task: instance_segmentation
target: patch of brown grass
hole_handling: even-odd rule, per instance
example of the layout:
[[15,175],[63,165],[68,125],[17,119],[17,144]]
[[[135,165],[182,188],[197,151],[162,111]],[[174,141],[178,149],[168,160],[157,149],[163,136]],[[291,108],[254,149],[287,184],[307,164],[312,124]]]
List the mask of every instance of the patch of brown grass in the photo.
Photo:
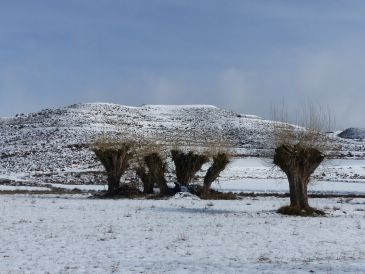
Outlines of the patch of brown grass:
[[58,195],[73,194],[88,193],[77,189],[71,189],[53,188],[55,189],[47,190],[0,190],[0,195],[15,195],[19,194],[34,195],[40,195],[47,194]]
[[132,185],[124,184],[117,189],[117,190],[111,194],[107,192],[99,192],[94,195],[93,198],[103,198],[101,199],[108,198],[114,199],[127,198],[133,198],[144,197],[144,195],[142,191],[141,191],[136,187]]
[[201,194],[199,197],[204,200],[238,200],[239,198],[240,197],[236,194],[231,192],[226,192],[210,191],[209,193],[205,194]]
[[279,208],[277,212],[284,215],[289,215],[307,217],[313,217],[324,216],[325,214],[325,212],[321,210],[310,207],[305,209],[299,209],[298,207],[292,206],[288,205],[290,206],[284,206],[280,208]]

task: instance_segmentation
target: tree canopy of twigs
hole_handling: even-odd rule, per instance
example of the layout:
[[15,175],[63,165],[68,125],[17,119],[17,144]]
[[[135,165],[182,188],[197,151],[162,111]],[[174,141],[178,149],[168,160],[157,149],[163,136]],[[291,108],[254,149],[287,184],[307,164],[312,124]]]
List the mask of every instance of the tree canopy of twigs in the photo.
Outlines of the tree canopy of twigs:
[[310,103],[304,103],[298,111],[295,119],[289,119],[288,111],[285,104],[279,107],[275,106],[271,106],[272,118],[273,122],[272,126],[272,130],[274,141],[276,147],[285,144],[295,145],[299,144],[303,147],[315,148],[325,154],[333,150],[339,150],[339,145],[332,140],[327,133],[333,129],[335,125],[335,120],[331,112],[328,107],[324,107]]
[[310,177],[324,159],[327,152],[336,148],[336,144],[333,144],[326,132],[332,125],[333,119],[328,110],[325,110],[319,106],[311,105],[307,105],[298,115],[298,122],[299,126],[289,124],[287,114],[287,110],[284,106],[282,109],[275,108],[273,112],[273,119],[277,121],[273,123],[273,132],[275,147],[273,161],[286,175],[289,183],[290,201],[290,206],[280,209],[278,212],[290,214],[303,215],[320,214],[321,211],[311,208],[308,202],[307,187],[310,181]]

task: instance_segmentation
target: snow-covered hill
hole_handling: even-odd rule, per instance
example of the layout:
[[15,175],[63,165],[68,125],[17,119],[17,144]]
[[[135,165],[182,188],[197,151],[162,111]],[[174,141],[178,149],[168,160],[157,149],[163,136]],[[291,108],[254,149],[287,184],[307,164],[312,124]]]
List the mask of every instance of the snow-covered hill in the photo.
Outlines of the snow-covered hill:
[[[223,140],[232,146],[236,155],[265,156],[273,149],[271,128],[272,122],[256,116],[239,114],[212,106],[200,105],[170,106],[147,105],[140,107],[131,107],[114,104],[98,103],[75,104],[68,107],[44,110],[38,113],[22,114],[12,118],[1,118],[0,123],[0,179],[19,179],[32,182],[51,182],[79,184],[84,183],[94,183],[100,181],[100,173],[101,167],[88,147],[93,141],[101,136],[109,136],[115,138],[131,138],[137,140],[149,140],[174,146],[177,142],[201,147],[209,141]],[[333,138],[343,143],[344,155],[360,157],[364,155],[365,151],[364,143]]]
[[345,130],[338,134],[339,137],[349,139],[356,139],[360,140],[365,139],[365,129],[355,128],[349,128]]

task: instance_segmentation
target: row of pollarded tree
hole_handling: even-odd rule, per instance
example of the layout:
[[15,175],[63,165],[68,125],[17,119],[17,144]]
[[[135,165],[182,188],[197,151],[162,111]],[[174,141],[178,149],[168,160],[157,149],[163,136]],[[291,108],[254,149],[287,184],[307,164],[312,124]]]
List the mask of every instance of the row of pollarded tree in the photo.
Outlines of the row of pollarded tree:
[[[228,153],[220,150],[212,155],[212,163],[205,175],[203,187],[192,186],[191,183],[196,173],[201,169],[202,165],[209,161],[208,155],[190,151],[185,152],[181,149],[174,149],[170,151],[172,160],[175,165],[175,172],[177,181],[174,188],[169,188],[165,176],[167,164],[159,150],[147,149],[148,153],[133,153],[133,146],[131,142],[113,143],[105,143],[94,146],[93,150],[106,169],[108,176],[108,196],[114,195],[120,191],[120,178],[129,166],[131,159],[137,155],[139,160],[135,171],[142,182],[145,195],[153,192],[154,185],[160,188],[160,195],[170,195],[183,190],[200,195],[209,195],[211,185],[225,168],[229,161]],[[307,189],[311,176],[324,159],[327,151],[339,149],[326,134],[322,133],[324,125],[330,125],[329,117],[310,108],[309,116],[305,118],[303,127],[294,126],[284,122],[285,116],[275,118],[282,121],[271,124],[275,145],[273,152],[273,163],[277,166],[286,174],[289,183],[290,205],[280,208],[279,213],[298,215],[314,215],[324,213],[309,206]]]
[[[191,150],[186,151],[181,148],[174,148],[169,151],[170,155],[175,167],[176,182],[174,182],[174,187],[169,186],[166,178],[167,168],[167,163],[165,150],[158,146],[147,144],[142,145],[131,141],[116,141],[104,140],[95,143],[92,149],[104,167],[107,173],[108,189],[105,196],[110,197],[122,194],[125,190],[126,185],[120,183],[122,175],[130,168],[134,169],[135,173],[142,183],[144,194],[154,194],[154,187],[159,187],[159,196],[166,196],[173,195],[181,191],[187,191],[201,196],[205,196],[209,195],[211,186],[225,168],[229,162],[229,153],[225,149],[211,150],[201,153]],[[203,186],[192,184],[193,180],[198,172],[204,164],[210,161],[212,162],[204,177]]]

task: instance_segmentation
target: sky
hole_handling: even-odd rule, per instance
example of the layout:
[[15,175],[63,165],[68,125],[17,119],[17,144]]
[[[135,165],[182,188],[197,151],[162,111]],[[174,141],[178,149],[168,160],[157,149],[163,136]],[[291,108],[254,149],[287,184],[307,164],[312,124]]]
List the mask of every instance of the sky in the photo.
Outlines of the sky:
[[269,118],[271,106],[285,102],[290,116],[294,117],[305,101],[330,109],[338,129],[350,127],[365,127],[365,1],[359,0],[224,0],[64,0],[60,1],[38,0],[0,0],[0,116],[11,116],[17,113],[34,112],[45,108],[63,106],[84,102],[107,102],[136,106],[144,104],[207,104],[246,114],[253,114]]

